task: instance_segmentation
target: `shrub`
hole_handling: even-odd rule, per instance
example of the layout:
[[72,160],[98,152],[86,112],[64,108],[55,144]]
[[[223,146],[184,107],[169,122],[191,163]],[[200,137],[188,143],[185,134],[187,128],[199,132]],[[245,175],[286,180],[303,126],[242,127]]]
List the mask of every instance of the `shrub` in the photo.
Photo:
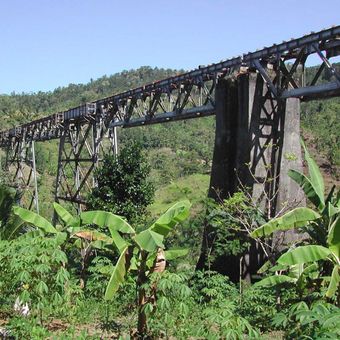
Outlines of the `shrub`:
[[73,286],[70,280],[70,275],[66,267],[68,261],[66,255],[62,250],[60,244],[64,241],[59,238],[49,238],[41,236],[39,232],[29,232],[11,241],[4,241],[0,242],[0,291],[2,296],[7,296],[6,301],[11,307],[18,296],[23,303],[27,303],[31,311],[32,317],[39,317],[41,324],[43,323],[44,313],[57,312],[65,308],[70,304],[73,297],[71,290]]

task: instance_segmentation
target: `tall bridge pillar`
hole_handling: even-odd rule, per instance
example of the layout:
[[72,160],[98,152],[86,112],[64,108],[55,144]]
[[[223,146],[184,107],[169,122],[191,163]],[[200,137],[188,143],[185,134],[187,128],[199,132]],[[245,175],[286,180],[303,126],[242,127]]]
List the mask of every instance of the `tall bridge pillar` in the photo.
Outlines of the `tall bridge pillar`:
[[[236,81],[229,79],[220,79],[215,88],[215,114],[216,118],[215,137],[215,142],[208,197],[213,199],[218,202],[221,202],[237,190],[237,175],[235,171],[238,156],[243,153],[238,152],[239,136],[242,129],[239,129],[239,87]],[[226,274],[231,277],[233,276],[231,272],[235,267],[234,263],[226,262],[225,257],[218,257],[210,264],[209,255],[213,249],[216,234],[213,226],[206,220],[204,226],[201,253],[196,268],[200,270],[208,268]]]
[[19,189],[21,196],[21,204],[30,209],[34,208],[38,214],[39,212],[39,205],[37,181],[37,174],[35,152],[35,144],[34,140],[25,138],[27,137],[18,133],[19,135],[11,140],[11,143],[7,146],[6,155],[6,162],[5,166],[6,170],[10,175],[11,185]]
[[[215,144],[210,185],[208,196],[218,201],[228,198],[240,188],[248,190],[255,204],[259,205],[266,214],[268,219],[274,217],[277,213],[294,205],[303,203],[303,194],[298,187],[287,175],[289,169],[301,170],[302,166],[300,140],[300,104],[298,99],[277,100],[260,75],[256,73],[246,73],[239,76],[237,80],[221,79],[217,85],[215,94],[216,108],[216,121]],[[248,253],[242,257],[242,266],[240,266],[240,257],[231,256],[218,258],[209,264],[209,268],[227,274],[233,281],[238,281],[240,277],[250,280],[250,274],[256,272],[262,260],[260,250],[255,242]],[[208,254],[213,248],[215,236],[214,231],[207,221],[205,225],[201,254],[198,264],[198,269],[207,268]],[[275,236],[273,242],[285,244],[295,238],[293,234],[287,233]]]
[[235,170],[236,161],[238,152],[237,153],[238,136],[239,132],[238,127],[238,87],[236,82],[229,79],[221,79],[217,85],[215,90],[216,116],[215,145],[214,148],[210,182],[208,196],[218,201],[226,198],[231,193],[235,192],[237,185]]

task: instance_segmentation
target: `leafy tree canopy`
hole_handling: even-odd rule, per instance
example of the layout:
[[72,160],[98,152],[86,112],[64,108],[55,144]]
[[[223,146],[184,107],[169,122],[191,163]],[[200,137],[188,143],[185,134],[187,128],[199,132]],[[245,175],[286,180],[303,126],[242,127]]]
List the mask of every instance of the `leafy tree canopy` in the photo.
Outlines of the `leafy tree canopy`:
[[97,179],[98,185],[91,193],[88,198],[88,205],[91,210],[103,210],[112,212],[115,214],[124,216],[130,221],[138,219],[145,214],[147,206],[153,202],[154,192],[155,190],[148,178],[150,171],[150,167],[143,152],[140,144],[134,142],[125,146],[117,157],[111,155],[105,156],[102,165],[95,173]]

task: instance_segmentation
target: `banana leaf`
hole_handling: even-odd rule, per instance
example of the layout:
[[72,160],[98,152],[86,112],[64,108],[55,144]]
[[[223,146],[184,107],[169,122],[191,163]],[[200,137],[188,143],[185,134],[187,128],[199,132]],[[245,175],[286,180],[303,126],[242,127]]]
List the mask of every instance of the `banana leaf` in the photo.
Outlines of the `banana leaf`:
[[41,216],[32,211],[31,211],[17,206],[13,208],[15,214],[20,217],[23,221],[32,225],[38,228],[47,233],[50,233],[57,234],[58,232],[51,223]]
[[300,208],[296,208],[280,217],[271,220],[265,224],[258,228],[254,230],[250,235],[255,238],[258,237],[263,237],[271,235],[274,231],[283,231],[301,227],[305,226],[309,222],[320,218],[321,216],[316,212],[311,209],[303,207],[298,207]]
[[297,248],[287,252],[285,254],[281,255],[277,262],[280,264],[290,265],[294,265],[304,263],[317,261],[322,259],[326,259],[331,253],[331,250],[325,247],[317,245],[309,245],[305,246],[301,246]]
[[115,294],[118,290],[121,284],[124,282],[126,273],[130,264],[129,252],[129,248],[127,246],[122,252],[117,262],[110,279],[105,292],[105,300],[111,300]]

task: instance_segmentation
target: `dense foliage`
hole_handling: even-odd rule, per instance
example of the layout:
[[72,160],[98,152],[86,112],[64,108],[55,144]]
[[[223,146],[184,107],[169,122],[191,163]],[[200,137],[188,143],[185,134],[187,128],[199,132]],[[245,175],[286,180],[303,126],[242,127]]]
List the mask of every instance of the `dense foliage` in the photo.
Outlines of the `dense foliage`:
[[[207,263],[207,268],[211,268],[228,274],[227,268],[221,269],[225,262],[231,262],[233,257],[239,262],[238,258],[243,256],[251,246],[251,238],[249,234],[252,228],[258,224],[264,221],[260,210],[253,206],[249,197],[245,192],[237,192],[228,199],[225,200],[221,203],[217,203],[210,199],[207,206],[207,214],[205,223],[209,225],[209,228],[212,239],[210,246],[207,250],[208,255],[206,259]],[[228,276],[231,276],[230,271]],[[240,279],[237,276],[237,281]]]
[[[340,128],[339,112],[340,108],[340,99],[338,97],[332,99],[306,102],[302,104],[301,109],[302,127],[306,135],[310,134],[311,140],[310,142],[314,144],[318,150],[323,153],[333,166],[332,169],[336,176],[340,176],[339,170],[340,162],[340,136],[339,132]],[[310,82],[315,74],[317,67],[312,67],[306,69],[306,82]],[[326,71],[322,73],[318,83],[322,83],[329,80],[332,76],[330,71]],[[338,73],[340,69],[340,64],[338,63],[333,64]]]
[[20,228],[22,224],[21,221],[14,216],[12,210],[13,206],[18,202],[20,197],[20,193],[13,188],[7,186],[3,184],[0,184],[0,240],[8,240],[16,236],[20,232]]
[[[26,225],[26,232],[10,241],[6,240],[0,241],[0,282],[1,302],[0,315],[8,322],[5,329],[0,330],[20,337],[34,337],[40,339],[56,334],[84,339],[107,337],[125,337],[129,334],[156,338],[160,337],[226,339],[259,338],[294,338],[305,337],[334,339],[340,337],[338,301],[339,294],[338,265],[339,230],[338,205],[339,194],[334,196],[335,190],[325,198],[322,194],[323,182],[316,164],[305,149],[306,158],[309,165],[310,178],[291,170],[290,175],[301,184],[308,198],[312,200],[319,212],[314,212],[308,208],[296,208],[293,212],[301,211],[313,214],[292,216],[290,212],[259,227],[251,235],[258,237],[269,234],[276,229],[287,229],[296,226],[300,228],[310,222],[302,231],[309,231],[312,238],[304,241],[304,245],[282,254],[278,261],[268,272],[280,272],[281,275],[270,276],[253,285],[244,282],[232,283],[228,277],[212,271],[194,271],[187,250],[178,246],[191,246],[187,228],[183,222],[188,216],[189,203],[183,202],[177,203],[147,229],[137,232],[121,217],[105,211],[86,211],[77,216],[73,216],[59,204],[53,204],[61,223],[54,226],[43,217],[16,206],[13,211]],[[243,252],[249,245],[249,230],[243,229],[256,218],[256,210],[248,204],[244,193],[237,193],[221,206],[210,206],[210,217],[220,230],[216,251],[228,254]],[[335,261],[330,285],[324,283],[333,269],[326,265],[333,256]],[[328,254],[318,253],[325,242],[329,244]],[[317,247],[312,253],[298,251],[304,247]],[[323,260],[324,255],[328,257],[319,267],[316,262]],[[88,285],[82,284],[85,274]],[[328,233],[321,232],[323,227],[328,229]],[[287,263],[279,260],[285,258],[289,259]],[[308,260],[314,263],[304,265]],[[179,223],[179,228],[173,229]]]
[[97,185],[88,196],[87,201],[89,209],[94,210],[103,210],[112,212],[116,214],[124,216],[130,221],[136,220],[145,214],[147,206],[152,203],[154,195],[154,187],[148,178],[150,173],[150,167],[144,155],[141,145],[134,141],[122,148],[118,156],[106,155],[101,165],[95,172],[95,176]]
[[337,176],[339,176],[339,170],[336,170],[340,165],[340,122],[339,118],[340,102],[338,98],[334,99],[331,99],[324,101],[305,103],[303,106],[302,125],[304,129],[312,135],[312,143],[315,143],[316,148],[324,153],[326,157],[330,160],[331,164],[338,167],[334,167],[336,171]]
[[[120,157],[106,157],[97,173],[98,187],[89,198],[89,210],[75,216],[66,211],[67,206],[52,205],[51,189],[54,183],[57,159],[56,144],[53,140],[36,146],[42,214],[45,218],[55,209],[59,217],[56,226],[43,217],[14,206],[20,194],[5,187],[0,187],[0,336],[6,333],[24,339],[66,338],[73,339],[127,338],[136,336],[138,317],[148,321],[138,330],[151,338],[204,338],[211,339],[278,338],[322,338],[335,339],[340,337],[339,290],[339,254],[334,252],[339,243],[338,195],[335,189],[324,197],[321,175],[306,151],[314,175],[291,174],[311,200],[308,218],[303,213],[303,227],[297,219],[296,210],[265,224],[260,210],[252,205],[245,192],[238,192],[220,205],[204,200],[208,184],[214,133],[214,119],[210,117],[161,125],[119,130]],[[0,95],[0,120],[4,128],[29,120],[172,75],[175,71],[144,67],[92,81],[85,85],[72,85],[47,93]],[[252,242],[250,232],[260,224],[270,234],[276,224],[291,227],[292,218],[297,229],[311,236],[302,243],[294,244],[288,253],[281,251],[257,273],[265,277],[256,284],[241,281],[237,275],[235,284],[227,277],[211,270],[195,271],[201,240],[203,223],[208,220],[216,236],[209,252],[208,261],[233,256],[243,256]],[[339,163],[339,98],[325,101],[304,103],[302,107],[302,123],[309,145],[326,156],[327,166],[333,174]],[[187,211],[180,219],[168,206],[188,198],[193,202],[189,217]],[[167,218],[159,223],[157,216],[165,210]],[[147,224],[146,212],[151,212],[154,222]],[[153,195],[152,185],[157,188],[154,204],[150,207]],[[221,261],[221,265],[227,268],[230,263]],[[270,242],[265,239],[263,245],[270,247]]]

